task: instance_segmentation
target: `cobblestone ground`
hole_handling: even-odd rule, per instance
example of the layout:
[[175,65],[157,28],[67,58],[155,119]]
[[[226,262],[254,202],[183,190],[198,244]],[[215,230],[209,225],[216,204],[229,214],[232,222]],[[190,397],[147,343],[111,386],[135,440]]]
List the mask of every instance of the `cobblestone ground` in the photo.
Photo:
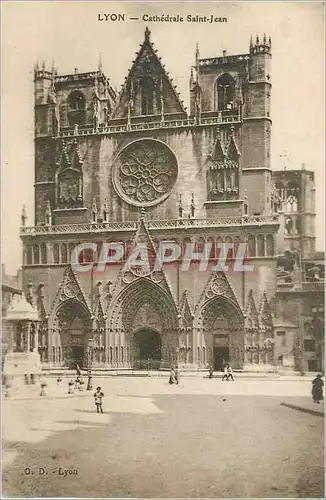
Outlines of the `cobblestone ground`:
[[[105,394],[104,415],[94,413],[92,393],[78,397],[16,401],[5,400],[3,407],[4,466],[3,481],[3,496],[38,497],[214,497],[286,497],[323,498],[323,418],[283,407],[280,403],[309,400],[310,384],[305,382],[263,381],[222,382],[216,379],[184,379],[179,386],[169,386],[166,379],[122,379],[94,380],[94,385],[100,384]],[[73,472],[65,476],[65,469]]]

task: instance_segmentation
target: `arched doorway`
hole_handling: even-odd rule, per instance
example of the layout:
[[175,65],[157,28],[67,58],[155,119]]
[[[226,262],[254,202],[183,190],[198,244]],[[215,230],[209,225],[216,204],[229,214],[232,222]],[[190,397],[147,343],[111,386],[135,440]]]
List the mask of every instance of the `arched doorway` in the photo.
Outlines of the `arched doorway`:
[[156,331],[152,329],[148,328],[144,328],[139,330],[135,333],[133,337],[135,353],[135,363],[138,369],[156,369],[160,368],[161,361],[162,357],[162,346],[161,335]]
[[80,302],[72,300],[68,300],[62,304],[57,314],[57,320],[58,332],[54,339],[53,352],[53,361],[58,364],[66,366],[70,368],[75,368],[77,364],[82,367],[85,362],[85,357],[88,337],[91,335],[90,318],[88,313]]
[[207,302],[203,310],[203,314],[205,333],[204,332],[205,345],[211,349],[212,357],[211,361],[216,371],[222,371],[226,363],[230,363],[235,368],[241,368],[243,364],[244,352],[244,329],[242,312],[236,303],[222,296],[217,296]]
[[[108,314],[110,318],[109,327],[120,344],[131,350],[128,356],[128,363],[133,369],[142,368],[157,369],[171,366],[171,360],[175,359],[178,345],[178,323],[177,310],[171,294],[149,278],[137,278],[122,291],[110,305]],[[159,280],[162,276],[158,273],[154,277]],[[116,346],[112,343],[113,355]],[[126,279],[130,278],[126,273]],[[122,362],[118,358],[117,363]],[[148,333],[139,333],[143,331]]]

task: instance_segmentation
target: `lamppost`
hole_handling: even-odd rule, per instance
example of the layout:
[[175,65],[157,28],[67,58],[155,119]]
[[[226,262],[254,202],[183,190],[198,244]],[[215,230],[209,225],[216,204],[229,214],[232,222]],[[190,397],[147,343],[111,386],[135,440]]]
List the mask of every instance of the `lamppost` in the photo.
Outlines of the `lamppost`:
[[87,390],[91,390],[93,389],[92,382],[92,368],[93,348],[93,339],[88,339],[87,352],[87,373],[88,377]]
[[317,347],[316,351],[317,357],[318,368],[322,373],[324,370],[324,322],[324,305],[320,304],[312,308],[313,319],[312,321],[313,331],[313,335],[316,341]]

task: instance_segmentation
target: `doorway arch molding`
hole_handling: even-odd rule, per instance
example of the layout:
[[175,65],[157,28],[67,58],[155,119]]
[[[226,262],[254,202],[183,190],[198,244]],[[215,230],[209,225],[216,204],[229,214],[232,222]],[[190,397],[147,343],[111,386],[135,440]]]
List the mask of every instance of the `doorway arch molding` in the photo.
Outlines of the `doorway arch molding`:
[[109,312],[110,322],[110,329],[115,330],[120,327],[126,332],[132,330],[132,324],[136,314],[140,307],[147,303],[151,306],[161,319],[162,323],[162,330],[177,330],[178,326],[178,313],[176,305],[171,294],[170,294],[157,284],[151,280],[146,278],[140,278],[132,283],[121,292],[111,303]]

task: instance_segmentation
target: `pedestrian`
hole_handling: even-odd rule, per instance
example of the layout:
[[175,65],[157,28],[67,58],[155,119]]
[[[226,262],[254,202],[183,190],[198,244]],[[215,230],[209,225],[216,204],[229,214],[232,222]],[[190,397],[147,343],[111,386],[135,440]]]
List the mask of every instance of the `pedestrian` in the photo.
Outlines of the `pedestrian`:
[[178,386],[180,378],[179,372],[177,367],[175,370],[175,381]]
[[227,380],[228,380],[232,379],[230,380],[234,381],[233,372],[232,368],[230,367],[232,366],[227,365]]
[[97,411],[97,413],[103,413],[102,402],[103,396],[104,398],[104,394],[101,390],[101,387],[97,387],[95,394],[94,392],[95,403]]
[[225,365],[224,369],[223,378],[222,376],[222,381],[227,380],[228,380],[228,365]]
[[174,382],[175,384],[175,372],[172,366],[170,373],[169,382],[169,383],[171,386]]
[[213,367],[211,364],[209,367],[209,378],[210,380],[213,376],[213,370],[214,372]]
[[75,390],[79,390],[80,386],[80,377],[78,376],[75,381]]
[[313,402],[319,404],[323,399],[323,389],[324,383],[322,379],[322,375],[318,374],[314,380],[312,382],[312,394]]
[[78,364],[76,364],[76,373],[77,377],[81,376],[81,372],[80,368]]

